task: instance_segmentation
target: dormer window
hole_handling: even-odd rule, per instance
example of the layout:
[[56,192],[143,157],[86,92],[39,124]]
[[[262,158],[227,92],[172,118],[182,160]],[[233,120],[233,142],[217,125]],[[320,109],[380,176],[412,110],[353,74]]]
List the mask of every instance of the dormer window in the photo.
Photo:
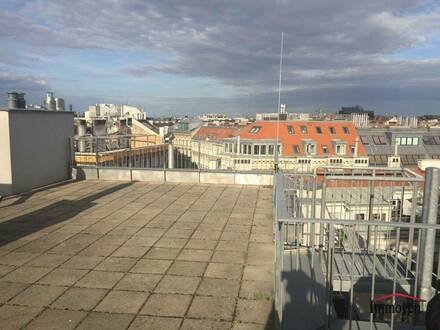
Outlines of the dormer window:
[[328,154],[328,146],[326,145],[322,145],[322,150],[323,154]]
[[250,134],[256,134],[260,131],[262,127],[260,126],[256,126],[252,127],[249,131]]
[[307,134],[307,127],[305,126],[300,126],[301,134]]
[[287,126],[288,133],[289,135],[293,135],[295,134],[294,127],[290,125]]
[[317,126],[316,129],[316,133],[318,134],[322,134],[322,130],[321,127]]
[[312,155],[316,154],[316,144],[312,143],[307,143],[305,146],[305,150],[307,154]]
[[330,125],[329,130],[330,134],[335,135],[336,134],[336,130],[335,127],[331,126]]
[[294,145],[293,146],[293,152],[296,156],[297,155],[300,153],[300,149],[298,145],[296,144]]
[[350,146],[351,150],[351,154],[354,155],[356,150],[356,147],[353,145]]
[[345,145],[343,144],[336,144],[335,149],[336,154],[340,155],[344,155],[345,153]]
[[344,127],[346,126],[342,127],[344,135],[345,134],[349,134],[349,130],[348,127]]

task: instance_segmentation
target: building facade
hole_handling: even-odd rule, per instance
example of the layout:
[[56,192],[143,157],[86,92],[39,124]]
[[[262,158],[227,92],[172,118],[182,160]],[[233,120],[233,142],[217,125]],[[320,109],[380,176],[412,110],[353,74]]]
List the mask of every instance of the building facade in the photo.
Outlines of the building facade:
[[278,148],[278,160],[279,168],[284,170],[305,171],[311,171],[316,168],[324,166],[347,167],[367,167],[369,163],[365,150],[359,140],[356,129],[351,122],[307,121],[283,121],[279,123],[272,121],[259,121],[244,127],[236,137],[224,138],[223,149],[220,155],[222,160],[221,165],[223,169],[250,170],[269,170],[274,168],[276,157],[275,153]]

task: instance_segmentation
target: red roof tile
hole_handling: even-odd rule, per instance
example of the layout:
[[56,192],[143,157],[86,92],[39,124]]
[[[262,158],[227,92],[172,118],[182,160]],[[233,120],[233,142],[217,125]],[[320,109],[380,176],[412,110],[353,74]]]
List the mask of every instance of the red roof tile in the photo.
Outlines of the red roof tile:
[[214,126],[216,127],[208,126],[201,126],[197,132],[194,136],[196,138],[201,139],[205,139],[207,138],[217,140],[222,140],[226,138],[234,137],[238,134],[238,130],[237,128],[229,127],[220,127]]

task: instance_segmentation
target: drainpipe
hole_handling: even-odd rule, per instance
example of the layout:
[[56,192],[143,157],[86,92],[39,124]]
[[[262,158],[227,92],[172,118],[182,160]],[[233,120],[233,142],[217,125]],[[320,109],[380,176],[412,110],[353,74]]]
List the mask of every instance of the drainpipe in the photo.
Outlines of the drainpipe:
[[[422,311],[426,311],[427,303],[433,296],[432,278],[436,233],[435,229],[423,229],[421,236],[421,251],[416,251],[421,254],[418,260],[421,260],[419,271],[420,276],[419,293],[419,298],[426,300],[426,303],[422,303]],[[438,202],[439,190],[440,168],[430,167],[426,169],[424,190],[422,216],[423,223],[435,225],[437,222]]]

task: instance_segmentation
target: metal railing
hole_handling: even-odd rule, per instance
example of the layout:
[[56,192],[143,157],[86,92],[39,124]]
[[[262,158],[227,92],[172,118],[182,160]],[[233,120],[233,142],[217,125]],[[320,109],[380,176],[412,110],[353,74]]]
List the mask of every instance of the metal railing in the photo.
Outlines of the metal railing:
[[273,173],[273,164],[264,169],[254,169],[251,163],[241,159],[227,159],[222,156],[224,149],[223,142],[216,143],[212,141],[205,143],[205,141],[192,139],[181,140],[164,143],[159,136],[151,135],[115,135],[111,136],[88,136],[73,138],[71,144],[73,158],[72,166],[92,166],[98,168],[121,168],[144,169],[182,169],[203,171],[230,172],[244,172]]
[[[313,174],[276,174],[274,188],[275,218],[274,224],[276,255],[275,270],[275,306],[282,329],[292,327],[288,322],[291,311],[285,301],[298,299],[299,288],[286,282],[286,274],[306,274],[316,282],[321,278],[322,293],[321,306],[313,306],[314,319],[322,321],[321,327],[328,329],[339,319],[346,320],[349,330],[353,327],[372,329],[375,322],[386,322],[392,330],[402,323],[418,323],[420,315],[408,315],[400,313],[376,313],[373,307],[379,297],[389,295],[388,304],[395,307],[403,295],[412,296],[428,301],[440,288],[440,226],[437,222],[438,212],[438,191],[440,169],[428,169],[425,179],[408,170],[383,168],[354,169],[340,168],[324,168],[316,170]],[[423,311],[427,304],[422,302],[413,307]],[[295,281],[295,275],[287,281]],[[296,328],[301,329],[297,322]]]

